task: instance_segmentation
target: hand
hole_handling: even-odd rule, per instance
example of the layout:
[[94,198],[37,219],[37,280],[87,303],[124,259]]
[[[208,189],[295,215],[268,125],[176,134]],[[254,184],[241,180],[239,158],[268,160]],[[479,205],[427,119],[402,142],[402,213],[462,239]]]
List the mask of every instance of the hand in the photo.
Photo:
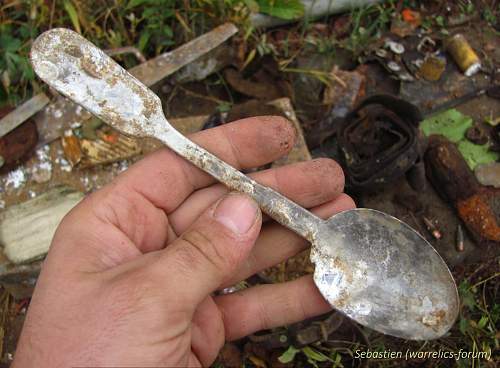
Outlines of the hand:
[[[255,202],[243,194],[228,194],[225,187],[168,149],[161,149],[134,165],[110,184],[87,197],[66,216],[57,230],[37,283],[15,356],[14,367],[111,366],[207,366],[213,362],[225,340],[237,339],[259,330],[288,324],[326,312],[330,309],[308,276],[287,283],[254,287],[228,295],[212,296],[213,291],[236,283],[305,249],[309,243],[286,229],[267,220],[261,230],[262,216]],[[286,120],[275,116],[246,119],[195,134],[191,139],[237,168],[246,169],[261,166],[282,156],[293,146],[294,130]],[[257,181],[271,187],[325,219],[337,212],[354,207],[353,201],[342,193],[344,180],[340,167],[330,159],[321,159],[251,174]]]

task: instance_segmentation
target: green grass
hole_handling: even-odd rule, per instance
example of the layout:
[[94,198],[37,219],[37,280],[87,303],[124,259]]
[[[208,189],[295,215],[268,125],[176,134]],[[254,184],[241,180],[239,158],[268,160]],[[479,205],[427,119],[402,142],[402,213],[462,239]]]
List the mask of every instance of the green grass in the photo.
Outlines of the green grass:
[[[116,48],[126,46],[135,46],[148,58],[182,44],[224,22],[230,21],[239,25],[244,32],[248,30],[247,20],[252,11],[258,11],[289,19],[301,16],[304,9],[298,0],[101,0],[3,0],[0,5],[0,79],[2,84],[0,90],[0,107],[7,104],[15,105],[43,88],[37,81],[28,60],[31,43],[39,34],[48,29],[56,27],[67,27],[75,30],[102,48]],[[119,61],[128,66],[137,61],[131,55],[119,57]]]

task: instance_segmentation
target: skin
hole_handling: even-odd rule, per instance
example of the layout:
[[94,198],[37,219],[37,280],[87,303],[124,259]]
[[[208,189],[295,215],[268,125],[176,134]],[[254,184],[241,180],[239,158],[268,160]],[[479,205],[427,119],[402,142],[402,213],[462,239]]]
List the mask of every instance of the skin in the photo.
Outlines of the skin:
[[[37,283],[16,352],[13,367],[121,366],[208,366],[213,362],[225,341],[237,339],[254,332],[295,322],[326,312],[331,309],[314,286],[311,275],[281,284],[257,286],[227,295],[215,295],[214,291],[238,282],[307,248],[308,242],[263,216],[255,202],[245,195],[232,193],[209,176],[166,148],[155,152],[134,165],[104,188],[88,196],[65,217],[57,230]],[[294,129],[285,119],[277,117],[258,117],[243,120],[192,135],[191,139],[237,168],[246,169],[262,166],[286,154],[294,144]],[[354,207],[353,201],[343,193],[344,177],[339,165],[328,159],[320,159],[250,174],[258,181],[275,189],[323,218]]]

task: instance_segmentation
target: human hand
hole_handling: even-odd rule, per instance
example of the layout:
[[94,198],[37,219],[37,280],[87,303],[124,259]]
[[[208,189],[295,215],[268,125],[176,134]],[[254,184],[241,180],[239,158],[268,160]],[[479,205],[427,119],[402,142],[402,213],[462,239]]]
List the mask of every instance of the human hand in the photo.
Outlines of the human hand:
[[[110,366],[207,366],[213,362],[225,340],[234,340],[256,331],[296,322],[328,311],[330,307],[317,290],[310,275],[282,284],[256,286],[233,294],[213,296],[214,291],[236,283],[301,251],[309,245],[306,241],[278,224],[266,220],[261,230],[261,213],[254,201],[242,194],[227,194],[228,189],[166,148],[153,153],[133,166],[105,187],[87,197],[66,216],[57,230],[37,283],[15,356],[13,367]],[[191,139],[235,167],[245,169],[261,166],[282,156],[293,146],[294,130],[285,119],[277,117],[260,117],[246,119],[192,135]],[[354,207],[353,201],[342,192],[344,180],[340,167],[332,160],[321,159],[250,174],[254,179],[280,192],[323,218]]]

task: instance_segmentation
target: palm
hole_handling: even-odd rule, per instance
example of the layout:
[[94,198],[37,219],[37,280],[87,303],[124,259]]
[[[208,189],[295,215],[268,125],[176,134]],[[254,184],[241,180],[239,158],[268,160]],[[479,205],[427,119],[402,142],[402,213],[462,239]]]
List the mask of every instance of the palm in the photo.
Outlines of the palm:
[[[145,360],[157,365],[208,365],[214,360],[224,341],[239,338],[255,331],[296,321],[326,311],[329,307],[313,285],[311,277],[305,277],[285,284],[258,286],[233,294],[189,300],[193,282],[187,288],[182,281],[190,266],[170,272],[160,265],[159,259],[169,256],[169,245],[184,234],[203,212],[227,192],[226,188],[167,149],[162,149],[139,162],[106,187],[90,196],[66,217],[56,235],[35,293],[27,324],[35,326],[39,318],[52,326],[67,317],[72,322],[77,312],[85,327],[65,332],[66,350],[78,350],[78,341],[89,341],[89,349],[99,351],[92,356],[93,362],[106,363],[144,364]],[[258,167],[279,158],[293,145],[293,129],[281,118],[253,118],[196,134],[192,139],[240,170]],[[251,174],[255,179],[324,217],[354,206],[352,200],[341,193],[343,186],[342,172],[332,160],[317,160]],[[307,242],[273,222],[265,222],[249,256],[239,267],[232,266],[231,260],[219,259],[210,272],[223,274],[217,288],[231,285],[259,271],[284,260],[307,247]],[[78,308],[49,313],[54,297],[46,290],[58,290],[60,304]],[[92,325],[101,331],[98,339],[89,332]],[[92,299],[78,289],[94,291]],[[74,341],[66,335],[74,334]]]

